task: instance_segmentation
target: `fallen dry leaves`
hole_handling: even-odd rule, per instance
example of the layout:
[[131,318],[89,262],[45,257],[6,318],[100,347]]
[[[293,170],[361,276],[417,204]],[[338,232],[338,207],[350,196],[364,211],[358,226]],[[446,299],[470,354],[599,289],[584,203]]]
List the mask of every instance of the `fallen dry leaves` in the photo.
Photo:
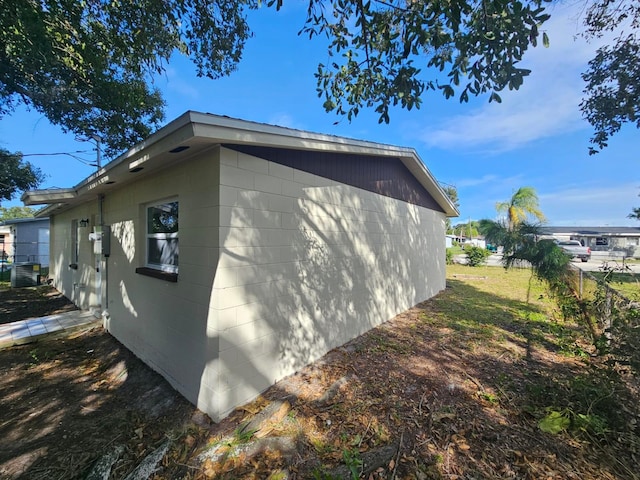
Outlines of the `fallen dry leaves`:
[[[509,297],[508,287],[493,282],[490,272],[453,279],[445,292],[326,355],[323,359],[274,385],[258,399],[239,408],[219,424],[212,424],[178,397],[167,403],[171,390],[104,332],[96,331],[51,350],[38,346],[38,361],[33,359],[28,345],[0,354],[6,397],[0,413],[0,433],[12,442],[0,464],[30,463],[26,478],[76,478],[111,445],[125,444],[124,456],[112,472],[111,479],[123,479],[142,459],[170,437],[172,444],[152,479],[321,479],[340,478],[440,480],[461,479],[635,479],[640,449],[638,426],[640,398],[631,378],[612,372],[596,358],[566,354],[554,338],[557,320],[546,305]],[[551,406],[575,413],[607,415],[608,431],[600,433],[578,428],[553,435],[542,432],[537,424]],[[252,430],[242,428],[273,405],[278,406]],[[54,401],[62,418],[41,416]],[[34,429],[45,426],[49,429],[40,439],[33,438]],[[201,456],[213,448],[221,455],[214,460]],[[525,283],[527,277],[505,280],[510,284]],[[14,418],[32,419],[20,425]],[[601,395],[609,387],[612,395]]]

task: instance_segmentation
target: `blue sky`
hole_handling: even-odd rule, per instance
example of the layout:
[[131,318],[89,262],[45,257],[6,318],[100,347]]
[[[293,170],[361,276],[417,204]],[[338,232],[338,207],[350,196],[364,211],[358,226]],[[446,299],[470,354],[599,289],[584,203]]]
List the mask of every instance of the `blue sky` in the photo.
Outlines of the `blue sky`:
[[[628,126],[611,139],[610,146],[597,156],[587,155],[591,128],[581,117],[578,107],[583,87],[580,76],[597,45],[576,38],[580,25],[577,10],[559,3],[551,9],[552,19],[544,26],[552,41],[549,49],[540,46],[528,52],[522,65],[534,71],[519,91],[502,93],[503,102],[489,104],[486,97],[461,105],[456,99],[445,100],[438,92],[427,92],[421,110],[391,111],[391,123],[379,125],[375,112],[363,112],[351,122],[324,111],[321,99],[317,98],[314,74],[319,62],[327,62],[327,54],[322,41],[296,35],[304,23],[305,3],[295,0],[287,3],[281,11],[263,8],[249,15],[254,37],[248,41],[238,70],[229,77],[217,80],[197,79],[189,59],[175,58],[155,81],[165,96],[167,122],[189,109],[312,131],[416,148],[427,166],[439,181],[458,187],[461,217],[453,222],[496,217],[495,202],[507,200],[518,187],[529,185],[538,191],[541,208],[551,225],[599,226],[612,225],[640,226],[639,222],[626,218],[632,207],[640,205],[640,180],[637,169],[640,135],[636,128]],[[0,146],[24,154],[87,151],[79,155],[91,162],[95,157],[90,144],[76,141],[73,134],[65,134],[39,114],[22,109],[0,120]],[[94,169],[68,156],[35,156],[27,158],[48,175],[43,187],[69,187],[78,183]],[[18,200],[2,206],[20,205]]]

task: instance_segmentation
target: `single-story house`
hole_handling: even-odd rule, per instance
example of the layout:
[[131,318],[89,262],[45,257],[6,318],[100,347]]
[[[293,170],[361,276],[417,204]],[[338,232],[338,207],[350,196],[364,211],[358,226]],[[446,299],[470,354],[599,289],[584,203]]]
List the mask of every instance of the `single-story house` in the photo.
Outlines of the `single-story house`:
[[620,256],[637,258],[640,257],[640,227],[606,227],[552,226],[545,226],[541,229],[543,234],[552,236],[556,239],[561,241],[566,240],[579,240],[583,246],[587,246],[591,248],[593,256],[603,256],[620,257]]
[[81,308],[101,311],[106,329],[216,422],[278,381],[335,348],[445,288],[445,219],[459,213],[413,149],[319,134],[188,111],[71,189],[32,190],[21,197],[27,205],[50,204],[38,214],[51,217],[51,277],[54,285]]
[[445,237],[445,244],[446,248],[452,248],[453,246],[453,242],[456,241],[457,236],[448,234]]
[[469,245],[481,248],[486,249],[486,242],[484,238],[482,237],[475,237],[477,238],[472,238],[464,240],[464,245]]
[[9,227],[10,233],[11,251],[10,260],[14,263],[37,263],[44,267],[49,266],[49,251],[50,247],[49,240],[49,220],[46,216],[37,218],[22,218],[3,221],[3,225]]

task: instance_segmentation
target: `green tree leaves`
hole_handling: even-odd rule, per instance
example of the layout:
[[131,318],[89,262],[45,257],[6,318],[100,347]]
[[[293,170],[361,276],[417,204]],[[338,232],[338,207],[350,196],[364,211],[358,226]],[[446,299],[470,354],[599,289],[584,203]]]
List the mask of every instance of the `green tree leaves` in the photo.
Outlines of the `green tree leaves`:
[[[442,187],[444,191],[456,208],[457,210],[460,207],[458,193],[456,187],[451,185],[444,185]],[[451,222],[450,218],[446,218],[446,233],[451,233]]]
[[[310,36],[325,35],[330,41],[328,49],[331,62],[320,65],[316,74],[318,95],[325,98],[324,108],[351,119],[362,107],[373,107],[378,114],[380,122],[389,123],[389,107],[397,105],[407,109],[420,108],[424,91],[439,90],[447,99],[457,95],[463,103],[471,96],[489,93],[490,101],[501,102],[498,92],[506,88],[518,89],[530,71],[519,66],[526,49],[537,44],[540,26],[549,18],[542,7],[545,1],[464,1],[438,2],[393,0],[389,1],[310,0],[306,24],[302,31]],[[548,43],[546,35],[542,43]]]
[[627,217],[633,219],[640,220],[640,207],[634,207],[633,206],[632,211]]
[[0,148],[0,200],[11,200],[18,192],[30,189],[35,188],[44,180],[44,176],[40,170],[28,162],[24,161],[21,153],[12,153]]
[[[0,0],[0,118],[21,104],[44,114],[50,121],[77,135],[100,134],[105,140],[107,157],[146,137],[164,121],[164,100],[150,79],[163,71],[175,51],[191,57],[198,75],[214,79],[231,73],[241,59],[244,42],[252,35],[246,20],[246,11],[262,6],[262,0],[239,0],[231,3],[213,0],[144,0],[134,1],[90,0]],[[321,36],[328,38],[328,61],[319,64],[316,74],[317,92],[326,110],[351,119],[366,107],[375,110],[380,122],[389,123],[391,107],[421,108],[427,91],[439,91],[444,97],[466,102],[473,96],[487,95],[490,102],[502,102],[501,91],[519,89],[530,71],[520,65],[526,51],[540,42],[547,47],[550,39],[543,28],[549,17],[544,7],[551,0],[454,0],[443,2],[420,0],[309,0],[306,20],[300,33],[310,38]],[[588,5],[585,37],[599,37],[606,31],[626,26],[613,45],[602,47],[584,75],[586,85],[581,109],[586,119],[595,127],[591,154],[606,146],[609,139],[625,122],[634,122],[640,128],[640,44],[636,32],[640,23],[640,3],[629,0],[618,2],[599,0]],[[284,0],[266,0],[266,6],[280,9]]]
[[8,113],[21,103],[42,113],[52,122],[80,136],[98,132],[105,140],[107,154],[116,153],[147,136],[164,118],[162,97],[150,82],[151,75],[162,71],[175,50],[190,56],[195,63],[198,75],[214,78],[231,73],[240,59],[244,42],[251,35],[243,12],[256,4],[253,0],[233,2],[218,2],[207,0],[147,0],[131,1],[92,0],[73,2],[62,0],[2,0],[0,11],[0,102],[0,116]]
[[24,218],[29,218],[34,217],[36,211],[34,208],[21,206],[15,206],[11,207],[0,207],[0,222],[3,222],[7,220],[17,219]]
[[604,33],[619,32],[611,45],[605,45],[597,50],[596,56],[589,62],[588,69],[582,76],[586,84],[583,92],[584,98],[580,105],[583,115],[595,129],[591,140],[590,154],[595,154],[608,145],[609,138],[620,130],[621,126],[627,122],[633,123],[640,129],[640,38],[637,31],[640,26],[640,3],[632,0],[624,0],[620,2],[603,0],[590,4],[585,20],[586,30],[583,34],[587,39],[600,38]]

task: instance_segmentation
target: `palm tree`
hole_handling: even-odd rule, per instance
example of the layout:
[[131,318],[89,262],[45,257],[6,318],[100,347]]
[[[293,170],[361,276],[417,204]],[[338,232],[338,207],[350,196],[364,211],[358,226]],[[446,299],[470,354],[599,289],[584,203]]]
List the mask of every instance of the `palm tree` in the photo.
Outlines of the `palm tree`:
[[544,214],[540,211],[537,193],[533,187],[526,186],[518,189],[512,196],[509,201],[496,203],[496,210],[500,213],[506,213],[508,230],[512,230],[519,224],[523,222],[530,216],[534,217],[541,222],[545,221]]
[[635,207],[631,210],[633,211],[628,215],[628,218],[635,219],[640,221],[640,207]]

